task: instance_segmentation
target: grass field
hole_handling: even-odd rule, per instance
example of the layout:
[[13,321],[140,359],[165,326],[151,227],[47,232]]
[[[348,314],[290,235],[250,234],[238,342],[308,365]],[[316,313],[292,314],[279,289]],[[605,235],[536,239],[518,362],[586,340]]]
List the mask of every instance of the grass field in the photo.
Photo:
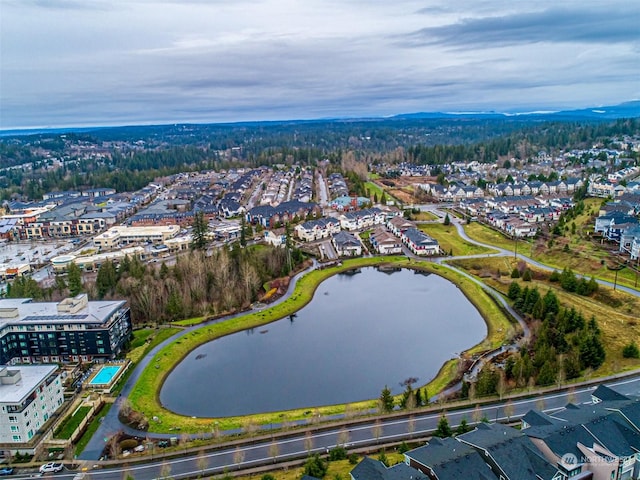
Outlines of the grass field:
[[416,221],[434,221],[439,219],[439,217],[431,212],[427,211],[421,211],[417,213],[412,213],[412,219]]
[[[516,247],[516,242],[502,234],[478,222],[473,222],[464,226],[465,231],[469,237],[479,242],[499,247],[508,250],[514,251]],[[531,250],[531,242],[523,240],[517,240],[517,246],[518,252],[524,255],[530,256]]]
[[[328,468],[327,473],[324,478],[328,480],[338,479],[347,480],[350,478],[349,472],[356,466],[351,464],[348,460],[340,460],[328,462]],[[303,467],[299,467],[286,470],[275,470],[268,473],[277,480],[299,480],[303,475],[304,471]],[[404,456],[398,453],[392,452],[384,452],[389,464],[394,465],[404,461]],[[233,477],[239,480],[259,480],[264,474],[249,476],[243,476]],[[364,458],[359,456],[358,463]],[[370,455],[375,459],[379,455]]]
[[67,440],[71,438],[71,436],[79,426],[91,409],[91,406],[82,406],[71,416],[66,419],[54,433],[54,437]]
[[[277,320],[295,312],[311,300],[314,292],[319,283],[330,276],[348,269],[379,264],[392,264],[397,266],[424,269],[440,275],[456,283],[480,311],[488,326],[488,337],[484,342],[470,350],[470,354],[499,345],[513,332],[513,327],[503,313],[479,286],[446,267],[427,262],[416,262],[403,257],[373,257],[344,261],[341,267],[312,271],[299,280],[293,294],[285,301],[269,309],[248,314],[229,321],[204,326],[174,341],[155,356],[137,383],[129,399],[134,409],[144,414],[147,418],[158,417],[159,422],[151,422],[150,431],[167,432],[173,427],[179,426],[183,432],[208,431],[211,427],[213,419],[184,417],[165,410],[159,404],[157,396],[165,377],[178,362],[197,346],[225,335],[255,327]],[[318,407],[312,410],[306,409],[257,415],[246,418],[223,418],[218,421],[219,427],[224,430],[247,427],[254,425],[313,418],[318,414],[323,416],[344,413],[348,409],[354,412],[376,409],[377,399],[354,404]],[[427,387],[430,395],[437,393],[437,386],[447,384],[456,370],[450,367],[443,369]]]
[[458,234],[454,225],[447,225],[436,223],[438,224],[425,224],[419,225],[419,229],[436,239],[444,251],[448,253],[451,251],[454,256],[467,255],[482,254],[491,252],[492,250],[469,243],[461,238]]
[[382,196],[383,191],[381,187],[377,184],[371,181],[367,181],[369,182],[365,182],[364,186],[369,192],[370,197],[374,197],[374,194],[377,195],[378,200],[380,200]]
[[150,351],[155,347],[181,330],[180,328],[166,327],[168,328],[154,329],[144,329],[134,331],[134,339],[132,342],[131,348],[126,357],[134,363],[136,363]]
[[[537,287],[543,296],[548,289],[552,289],[564,307],[573,307],[582,312],[585,318],[589,319],[593,314],[601,330],[606,352],[606,358],[604,364],[593,374],[599,376],[617,373],[634,368],[640,368],[640,359],[623,359],[622,354],[623,347],[631,341],[640,338],[640,320],[637,314],[640,309],[640,299],[627,293],[600,286],[598,292],[591,297],[587,297],[569,293],[561,289],[557,283],[535,280],[528,282],[517,280],[522,286]],[[513,279],[510,278],[510,271],[517,264],[511,257],[500,259],[477,259],[456,261],[456,265],[466,268],[469,272],[482,277],[486,283],[505,294]]]

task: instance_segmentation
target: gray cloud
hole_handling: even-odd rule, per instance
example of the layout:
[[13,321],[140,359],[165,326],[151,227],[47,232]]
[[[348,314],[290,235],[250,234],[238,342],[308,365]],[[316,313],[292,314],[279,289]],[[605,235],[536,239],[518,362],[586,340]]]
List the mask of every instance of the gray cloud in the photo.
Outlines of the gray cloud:
[[284,5],[278,0],[249,0],[251,9],[234,2],[191,0],[109,0],[107,12],[81,8],[79,1],[15,0],[0,18],[2,84],[0,90],[0,129],[21,126],[233,121],[391,114],[427,110],[519,110],[569,108],[614,103],[640,97],[638,51],[640,47],[632,34],[635,6],[623,0],[604,9],[568,1],[564,9],[552,8],[552,0],[539,0],[537,13],[523,11],[519,3],[506,0],[460,0],[454,4],[431,0],[309,0]]
[[640,4],[629,2],[625,5],[605,6],[590,10],[580,7],[574,9],[562,8],[551,8],[541,11],[463,19],[459,22],[441,26],[422,28],[403,37],[412,46],[439,44],[454,46],[467,46],[471,48],[490,47],[539,42],[569,42],[602,43],[638,42],[640,38],[639,24],[640,20]]

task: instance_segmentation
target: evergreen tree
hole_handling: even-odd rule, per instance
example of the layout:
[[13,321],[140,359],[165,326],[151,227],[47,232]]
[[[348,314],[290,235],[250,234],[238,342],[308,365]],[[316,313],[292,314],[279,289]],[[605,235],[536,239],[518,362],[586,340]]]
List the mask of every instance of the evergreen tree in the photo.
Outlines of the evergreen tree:
[[394,407],[394,400],[390,390],[386,385],[381,393],[380,399],[379,399],[382,411],[387,413],[393,411]]
[[199,211],[195,214],[192,226],[192,236],[193,240],[191,245],[193,249],[197,249],[201,250],[205,248],[207,244],[207,240],[208,224],[206,220],[202,211]]
[[434,436],[442,438],[449,437],[453,434],[452,430],[444,413],[440,418],[436,431],[434,432]]
[[323,478],[327,474],[328,466],[327,464],[317,453],[312,456],[308,458],[304,465],[303,471],[304,475],[308,475],[319,479]]
[[444,219],[444,225],[446,226],[450,225],[451,221],[448,213],[447,213]]
[[421,407],[423,404],[421,389],[417,388],[415,392],[415,401],[416,407]]
[[472,429],[471,428],[468,424],[466,419],[464,417],[456,429],[456,435],[460,435],[468,432]]
[[512,300],[516,300],[520,295],[522,290],[518,282],[512,282],[509,287],[507,297]]
[[17,277],[12,283],[7,283],[6,294],[6,298],[31,298],[36,300],[40,300],[44,298],[44,290],[39,285],[35,279],[25,276]]
[[624,346],[622,354],[623,354],[623,358],[636,358],[634,359],[640,358],[640,351],[637,346],[635,342],[634,343],[633,341],[628,344]]
[[170,320],[177,320],[184,317],[184,309],[181,295],[178,291],[174,289],[170,293],[165,309],[168,316]]
[[71,262],[68,269],[67,276],[67,281],[69,289],[70,295],[74,297],[82,292],[83,288],[82,281],[82,274],[80,268],[75,263]]
[[98,271],[96,279],[96,285],[98,298],[102,300],[107,293],[111,292],[115,289],[117,282],[117,273],[114,264],[109,260],[101,265]]
[[159,270],[159,276],[161,279],[165,279],[169,276],[170,272],[168,267],[165,262],[162,262],[162,263]]

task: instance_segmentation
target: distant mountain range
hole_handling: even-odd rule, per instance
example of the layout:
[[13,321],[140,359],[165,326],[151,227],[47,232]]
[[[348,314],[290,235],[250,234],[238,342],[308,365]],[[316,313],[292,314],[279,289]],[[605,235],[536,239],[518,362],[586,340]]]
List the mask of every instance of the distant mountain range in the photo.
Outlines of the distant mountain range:
[[[487,119],[504,120],[513,119],[537,121],[584,121],[613,120],[623,118],[640,118],[640,100],[635,100],[612,106],[605,106],[574,110],[558,111],[542,111],[520,112],[515,113],[490,111],[448,112],[421,112],[401,114],[388,117],[368,117],[330,118],[307,120],[294,120],[239,122],[235,123],[221,122],[201,125],[238,125],[253,126],[287,124],[287,125],[317,123],[364,122],[378,122],[398,120],[455,119],[459,118],[472,119]],[[107,129],[140,128],[152,128],[163,127],[163,125],[136,125],[124,126],[48,128],[0,130],[0,137],[7,136],[39,134],[63,134],[69,132],[89,132]],[[178,123],[165,125],[174,127],[188,124],[177,122]]]
[[640,100],[636,100],[612,106],[606,106],[575,110],[557,111],[537,111],[516,113],[500,112],[421,112],[397,115],[389,118],[396,119],[409,119],[468,118],[493,118],[497,119],[504,118],[521,117],[545,120],[594,120],[598,119],[611,120],[622,118],[635,118],[640,117]]

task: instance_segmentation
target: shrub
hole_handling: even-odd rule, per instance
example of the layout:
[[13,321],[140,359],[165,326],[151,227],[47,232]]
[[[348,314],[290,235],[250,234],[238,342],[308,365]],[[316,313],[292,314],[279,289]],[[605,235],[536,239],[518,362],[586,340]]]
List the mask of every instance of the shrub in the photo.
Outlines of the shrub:
[[520,278],[520,272],[518,268],[517,267],[513,269],[511,273],[511,278]]
[[355,465],[357,464],[359,459],[358,454],[354,453],[351,453],[348,458],[349,462],[351,465]]
[[640,358],[640,351],[638,347],[635,343],[636,342],[632,342],[626,345],[625,345],[623,349],[622,354],[624,358],[636,358],[634,359]]
[[527,282],[532,280],[532,273],[530,269],[526,269],[523,274],[522,277],[523,281],[527,281]]
[[309,457],[305,463],[304,468],[304,475],[307,475],[318,478],[322,478],[326,475],[328,467],[326,463],[320,458],[319,454],[314,454],[313,456]]
[[329,460],[332,461],[336,461],[343,460],[347,458],[347,451],[344,447],[340,446],[338,446],[330,450],[329,455]]

